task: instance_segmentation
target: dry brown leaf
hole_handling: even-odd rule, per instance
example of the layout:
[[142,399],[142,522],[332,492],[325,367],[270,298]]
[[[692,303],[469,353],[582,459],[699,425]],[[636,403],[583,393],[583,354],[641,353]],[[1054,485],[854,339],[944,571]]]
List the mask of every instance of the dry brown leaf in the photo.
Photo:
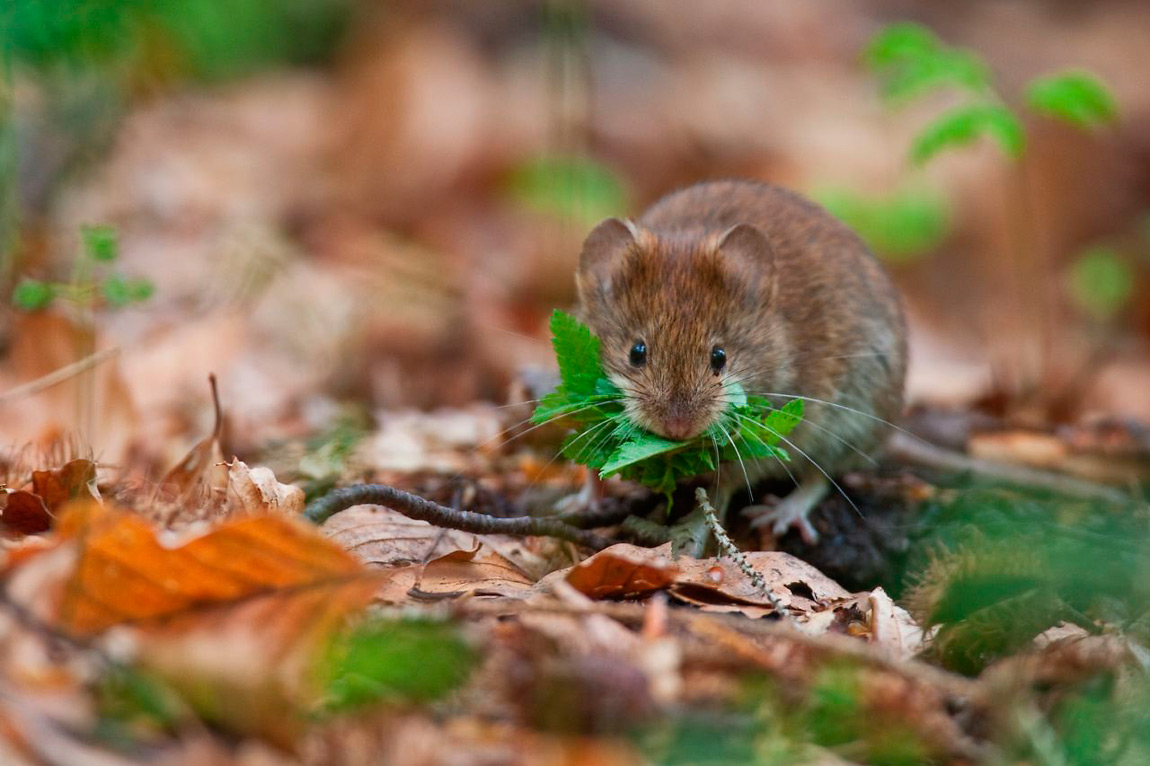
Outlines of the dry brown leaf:
[[426,565],[411,565],[395,571],[376,595],[380,601],[398,603],[456,598],[464,596],[527,599],[533,592],[534,580],[513,563],[481,542],[474,550],[453,552],[435,559]]
[[[623,598],[640,596],[665,589],[677,598],[710,612],[738,612],[753,617],[762,617],[773,612],[770,600],[729,560],[724,558],[694,559],[687,557],[672,560],[669,544],[651,550],[627,544],[618,544],[601,551],[578,565],[541,581],[540,586],[545,588],[553,577],[562,576],[571,585],[587,595],[597,598]],[[824,610],[834,601],[850,597],[848,592],[814,567],[786,553],[771,551],[745,553],[749,564],[762,575],[772,594],[793,612],[806,616]]]
[[305,494],[302,489],[293,485],[278,482],[272,471],[265,467],[249,467],[237,458],[227,464],[227,515],[279,513],[291,516],[298,516],[302,514],[305,506]]
[[164,516],[169,522],[180,519],[203,518],[205,509],[214,506],[226,492],[228,476],[219,442],[223,427],[223,419],[215,376],[209,377],[215,414],[214,426],[210,435],[194,446],[181,461],[164,476],[157,490],[155,501],[169,508]]
[[32,471],[32,491],[42,498],[47,509],[53,512],[69,501],[83,499],[101,500],[96,484],[96,465],[93,461],[85,459],[77,459],[69,462],[60,468],[52,471]]
[[2,490],[0,494],[0,523],[5,533],[16,535],[30,535],[45,532],[52,526],[52,517],[41,497],[31,492],[20,490],[16,491]]
[[324,525],[323,530],[335,542],[351,552],[367,565],[387,568],[391,574],[377,595],[378,600],[390,603],[442,599],[470,595],[524,598],[530,595],[534,581],[521,562],[513,561],[504,551],[515,554],[519,549],[501,536],[480,536],[455,530],[443,529],[380,506],[361,505],[352,507],[333,516]]
[[579,591],[592,598],[601,599],[609,598],[613,599],[641,597],[670,586],[679,574],[679,569],[663,549],[651,549],[621,544],[606,549],[570,568],[562,575],[566,582]]
[[411,519],[396,511],[384,507],[371,505],[358,505],[344,510],[328,519],[322,529],[332,540],[367,564],[384,567],[404,566],[429,561],[435,556],[462,550],[476,549],[476,535],[437,527],[424,521]]

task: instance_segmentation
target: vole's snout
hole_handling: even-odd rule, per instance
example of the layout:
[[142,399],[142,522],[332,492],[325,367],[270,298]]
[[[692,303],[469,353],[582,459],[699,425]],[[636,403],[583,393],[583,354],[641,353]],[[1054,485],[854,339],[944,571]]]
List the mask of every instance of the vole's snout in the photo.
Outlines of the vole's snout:
[[664,417],[661,424],[662,435],[670,439],[677,440],[687,440],[697,435],[698,431],[695,420],[683,414],[675,414]]

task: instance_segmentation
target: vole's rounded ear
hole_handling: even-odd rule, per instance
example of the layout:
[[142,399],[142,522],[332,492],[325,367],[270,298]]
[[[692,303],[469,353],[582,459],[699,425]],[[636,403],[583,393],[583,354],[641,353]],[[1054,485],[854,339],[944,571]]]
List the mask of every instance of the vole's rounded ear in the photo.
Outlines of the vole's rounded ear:
[[581,289],[594,288],[598,290],[605,290],[610,281],[609,277],[619,258],[635,245],[640,235],[639,229],[632,221],[615,218],[608,218],[594,227],[585,240],[580,257],[578,272],[578,281]]
[[746,279],[756,281],[761,285],[770,285],[774,282],[772,278],[775,268],[775,253],[768,235],[761,229],[748,223],[740,223],[729,228],[718,237],[716,248],[724,262],[731,266]]

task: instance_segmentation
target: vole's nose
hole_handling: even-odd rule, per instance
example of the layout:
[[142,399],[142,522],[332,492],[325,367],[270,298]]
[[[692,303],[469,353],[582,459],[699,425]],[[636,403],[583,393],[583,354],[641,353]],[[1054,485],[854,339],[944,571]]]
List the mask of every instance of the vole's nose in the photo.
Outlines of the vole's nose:
[[663,420],[662,425],[663,435],[670,439],[677,440],[685,440],[695,435],[695,429],[693,420],[682,415],[670,415]]

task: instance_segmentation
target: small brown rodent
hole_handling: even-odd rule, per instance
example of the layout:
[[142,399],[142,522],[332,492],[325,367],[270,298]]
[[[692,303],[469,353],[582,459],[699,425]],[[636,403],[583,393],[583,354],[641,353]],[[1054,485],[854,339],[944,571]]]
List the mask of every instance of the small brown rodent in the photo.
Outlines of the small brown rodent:
[[[828,491],[829,479],[851,469],[881,446],[890,422],[901,413],[906,365],[906,327],[898,293],[879,263],[852,231],[817,205],[787,190],[749,180],[700,183],[664,196],[635,221],[608,219],[595,227],[584,242],[577,275],[580,317],[602,341],[602,364],[624,394],[627,412],[638,425],[669,439],[689,439],[705,431],[723,412],[730,386],[739,382],[749,394],[766,394],[780,406],[794,396],[804,399],[805,417],[789,438],[790,466],[768,459],[746,465],[751,481],[791,473],[799,486],[776,506],[760,513],[756,523],[771,523],[777,533],[795,525],[810,542],[818,538],[806,515]],[[746,480],[740,467],[723,467],[719,492],[732,492]]]

